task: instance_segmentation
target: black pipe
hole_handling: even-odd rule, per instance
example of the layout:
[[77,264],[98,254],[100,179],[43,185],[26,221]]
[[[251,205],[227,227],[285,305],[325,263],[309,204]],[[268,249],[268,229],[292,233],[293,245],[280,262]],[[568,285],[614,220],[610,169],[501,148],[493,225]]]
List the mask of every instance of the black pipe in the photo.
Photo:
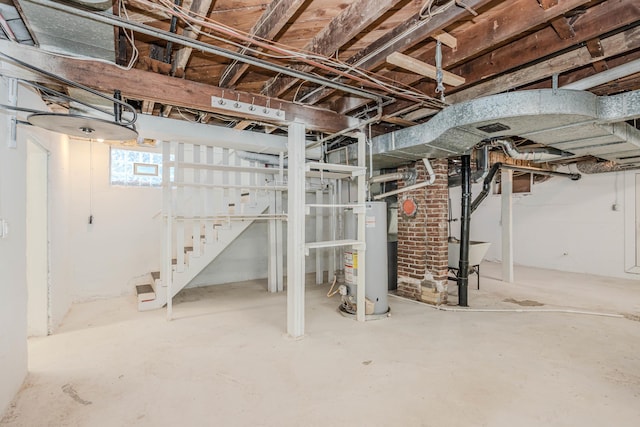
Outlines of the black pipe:
[[471,205],[471,213],[473,213],[482,202],[488,195],[490,190],[491,184],[497,172],[503,164],[499,162],[493,165],[485,178],[483,182],[483,188]]
[[581,174],[577,173],[560,172],[529,167],[525,166],[519,166],[503,164],[502,168],[515,171],[527,172],[539,175],[556,176],[569,178],[575,181],[581,179]]
[[[119,103],[114,103],[114,118],[116,123],[120,123],[121,122],[122,114],[122,107]],[[114,93],[114,99],[121,101],[122,99],[120,90],[115,90]]]
[[[165,63],[171,64],[171,59],[173,42],[168,41],[166,46],[164,58]],[[172,14],[169,31],[171,33],[176,33],[177,27],[177,16]],[[174,4],[177,6],[180,6],[182,1],[180,0],[175,0]],[[177,8],[174,9],[177,11]]]
[[471,211],[470,207],[471,197],[471,176],[470,155],[461,155],[462,165],[461,175],[462,177],[462,198],[461,202],[462,208],[461,229],[459,269],[458,274],[458,284],[459,306],[468,307],[468,300],[467,296],[468,284],[469,262],[470,228]]
[[581,174],[575,173],[560,172],[547,170],[524,166],[509,165],[498,162],[493,165],[483,182],[483,188],[471,205],[471,213],[473,213],[487,196],[490,190],[491,183],[493,180],[497,172],[500,168],[509,170],[533,173],[533,174],[564,177],[569,178],[575,181],[581,179]]

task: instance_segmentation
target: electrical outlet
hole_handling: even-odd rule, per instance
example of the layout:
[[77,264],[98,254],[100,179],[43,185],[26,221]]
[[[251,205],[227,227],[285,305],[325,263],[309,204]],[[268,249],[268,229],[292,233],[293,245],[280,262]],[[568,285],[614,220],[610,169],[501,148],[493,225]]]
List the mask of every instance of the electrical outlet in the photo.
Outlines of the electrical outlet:
[[620,209],[620,208],[619,204],[615,203],[611,206],[612,211],[619,211]]

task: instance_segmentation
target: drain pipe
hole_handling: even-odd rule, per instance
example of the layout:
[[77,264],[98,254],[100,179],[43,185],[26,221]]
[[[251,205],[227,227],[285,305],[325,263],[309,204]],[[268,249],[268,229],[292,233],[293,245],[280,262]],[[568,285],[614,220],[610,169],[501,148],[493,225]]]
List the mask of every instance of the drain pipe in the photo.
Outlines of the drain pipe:
[[422,160],[426,168],[429,178],[428,180],[420,183],[415,184],[410,186],[387,192],[377,195],[372,198],[375,200],[380,200],[386,197],[393,195],[399,194],[428,186],[435,182],[435,173],[428,159],[424,158]]
[[[472,182],[477,182],[485,178],[489,171],[489,146],[485,144],[479,152],[478,161],[478,169],[472,173],[471,178]],[[457,187],[461,185],[462,181],[461,175],[457,174],[448,177],[448,187]]]
[[471,178],[470,155],[461,155],[462,165],[462,169],[461,173],[462,181],[462,196],[461,203],[462,207],[461,214],[460,251],[458,277],[458,282],[459,306],[468,307],[468,297],[467,293],[468,287],[468,278],[470,234],[470,225],[471,211],[470,207],[471,197]]
[[576,181],[581,178],[581,174],[577,173],[560,172],[540,169],[531,167],[510,165],[499,162],[493,165],[484,180],[483,184],[483,188],[480,194],[476,198],[471,205],[471,213],[473,213],[487,196],[490,190],[491,183],[493,180],[498,170],[502,168],[504,169],[516,171],[527,172],[540,175],[555,176],[564,177]]

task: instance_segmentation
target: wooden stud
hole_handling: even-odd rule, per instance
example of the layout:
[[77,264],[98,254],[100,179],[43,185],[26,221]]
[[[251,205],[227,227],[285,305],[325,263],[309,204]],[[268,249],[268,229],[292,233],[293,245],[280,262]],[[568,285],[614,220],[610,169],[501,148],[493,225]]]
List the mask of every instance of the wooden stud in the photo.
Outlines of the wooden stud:
[[551,20],[550,23],[554,30],[562,40],[567,40],[575,37],[575,32],[572,26],[567,18],[563,16],[559,16]]
[[[387,62],[402,68],[433,79],[436,79],[436,75],[437,71],[436,67],[398,52],[395,52],[387,57]],[[462,77],[454,74],[447,71],[443,70],[443,82],[448,85],[453,86],[459,86],[465,83],[465,79]]]
[[453,36],[443,31],[437,31],[432,37],[437,40],[441,42],[443,44],[455,50],[457,49],[457,39]]

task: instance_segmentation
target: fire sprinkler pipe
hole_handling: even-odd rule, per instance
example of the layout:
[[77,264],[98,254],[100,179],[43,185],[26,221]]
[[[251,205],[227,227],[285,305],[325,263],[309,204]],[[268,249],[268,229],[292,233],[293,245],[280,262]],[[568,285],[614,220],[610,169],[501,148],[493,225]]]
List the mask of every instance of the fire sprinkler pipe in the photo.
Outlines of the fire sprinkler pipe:
[[458,306],[468,307],[468,280],[470,233],[471,203],[471,176],[470,155],[461,155],[462,165],[461,173],[462,177],[462,194],[461,203],[462,207],[461,230],[459,266],[458,275],[458,291],[459,299]]

